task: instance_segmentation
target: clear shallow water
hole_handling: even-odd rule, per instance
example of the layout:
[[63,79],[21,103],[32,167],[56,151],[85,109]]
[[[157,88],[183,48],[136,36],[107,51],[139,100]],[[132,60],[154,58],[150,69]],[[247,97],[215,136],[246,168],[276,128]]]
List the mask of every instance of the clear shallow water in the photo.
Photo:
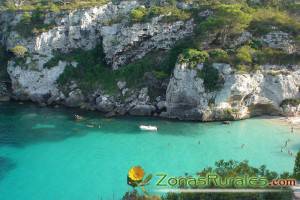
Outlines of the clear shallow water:
[[[278,172],[289,171],[293,169],[294,158],[285,153],[280,153],[280,148],[287,139],[291,139],[288,148],[295,152],[300,148],[300,132],[291,134],[289,128],[264,119],[254,119],[237,122],[225,126],[220,123],[196,123],[168,121],[148,118],[130,118],[108,119],[102,118],[99,114],[58,108],[41,108],[30,105],[21,105],[10,103],[1,103],[0,108],[0,200],[50,200],[57,199],[62,200],[93,199],[119,199],[127,191],[131,189],[126,183],[127,170],[132,166],[141,164],[147,173],[166,172],[171,175],[193,174],[221,159],[248,160],[251,165],[258,166],[265,164],[270,169]],[[159,130],[157,134],[143,132],[138,129],[139,124],[150,124],[158,126]],[[75,113],[85,115],[88,120],[84,122],[75,122],[72,117]],[[88,128],[86,124],[96,124],[98,128]],[[241,149],[242,143],[246,146]]]

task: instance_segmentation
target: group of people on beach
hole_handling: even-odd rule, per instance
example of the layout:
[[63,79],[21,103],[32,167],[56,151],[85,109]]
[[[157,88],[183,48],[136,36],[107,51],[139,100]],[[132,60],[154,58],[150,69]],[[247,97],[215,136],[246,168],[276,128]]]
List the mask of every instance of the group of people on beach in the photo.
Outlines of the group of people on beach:
[[[283,149],[287,148],[288,144],[291,140],[289,139],[287,140],[286,140],[284,145],[285,146],[281,147],[281,152],[283,152]],[[288,149],[288,153],[290,156],[294,156],[293,155],[292,151]]]
[[[289,139],[287,140],[286,140],[284,145],[285,146],[281,147],[281,152],[283,152],[283,149],[287,148],[288,144],[291,140]],[[293,152],[292,151],[288,149],[288,154],[291,156],[293,156]],[[291,133],[294,133],[294,127],[292,123],[291,128]]]
[[[291,140],[289,139],[287,140],[286,140],[284,145],[285,146],[281,147],[281,151],[282,153],[284,149],[287,148],[288,144]],[[289,117],[287,117],[287,121],[290,122],[291,122],[291,130],[290,128],[291,133],[294,133],[294,126],[292,122],[290,121]],[[293,156],[293,152],[292,151],[288,149],[288,154],[291,156]]]

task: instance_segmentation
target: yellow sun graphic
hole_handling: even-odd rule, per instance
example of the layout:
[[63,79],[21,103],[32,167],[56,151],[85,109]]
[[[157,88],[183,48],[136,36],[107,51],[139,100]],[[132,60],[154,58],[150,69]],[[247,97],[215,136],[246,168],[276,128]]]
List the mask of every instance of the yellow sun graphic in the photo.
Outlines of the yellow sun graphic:
[[128,176],[131,180],[136,181],[141,181],[143,179],[144,175],[144,171],[142,167],[138,166],[135,166],[131,168],[128,172]]

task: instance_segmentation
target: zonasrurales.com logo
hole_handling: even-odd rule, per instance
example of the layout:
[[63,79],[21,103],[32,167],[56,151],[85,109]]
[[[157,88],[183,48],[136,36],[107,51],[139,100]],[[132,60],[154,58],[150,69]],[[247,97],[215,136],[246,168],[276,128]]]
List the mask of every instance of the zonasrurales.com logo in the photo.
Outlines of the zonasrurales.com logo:
[[[207,173],[202,175],[194,176],[171,176],[165,173],[159,173],[155,175],[155,181],[151,181],[151,186],[154,186],[155,191],[160,192],[177,192],[175,193],[187,192],[203,193],[220,192],[277,192],[287,187],[296,185],[296,179],[275,179],[271,181],[268,180],[267,177],[261,176],[255,176],[243,175],[238,176],[226,177],[220,175],[216,173]],[[145,186],[150,184],[150,180],[154,179],[152,174],[146,175],[144,169],[140,166],[135,166],[129,169],[127,177],[127,184],[133,187],[133,189],[139,188],[143,191],[145,195],[148,195],[148,191],[146,190]]]

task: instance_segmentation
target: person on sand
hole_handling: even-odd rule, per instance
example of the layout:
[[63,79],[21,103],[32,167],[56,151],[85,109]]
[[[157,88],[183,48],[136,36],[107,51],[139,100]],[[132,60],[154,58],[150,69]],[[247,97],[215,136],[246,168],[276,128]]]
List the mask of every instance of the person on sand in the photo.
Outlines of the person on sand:
[[286,148],[288,144],[289,140],[288,139],[285,143],[284,147]]

